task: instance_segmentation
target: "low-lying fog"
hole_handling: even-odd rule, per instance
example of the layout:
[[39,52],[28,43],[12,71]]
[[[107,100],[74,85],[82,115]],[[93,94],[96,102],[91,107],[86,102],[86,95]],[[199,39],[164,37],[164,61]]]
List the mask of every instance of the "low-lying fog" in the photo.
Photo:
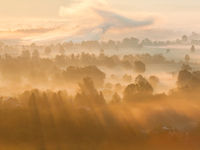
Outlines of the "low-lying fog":
[[198,59],[200,55],[200,50],[199,46],[182,40],[176,41],[168,41],[164,42],[158,41],[151,42],[147,39],[141,42],[133,37],[119,42],[113,41],[105,42],[91,41],[87,41],[80,43],[69,42],[56,44],[42,45],[33,44],[29,45],[8,45],[4,43],[0,43],[0,123],[0,145],[3,149],[14,150],[22,149],[45,150],[59,150],[63,149],[82,150],[108,150],[112,149],[121,150],[132,150],[134,146],[138,150],[190,150],[188,149],[199,150],[200,126],[200,104],[199,100],[200,78],[200,63]]

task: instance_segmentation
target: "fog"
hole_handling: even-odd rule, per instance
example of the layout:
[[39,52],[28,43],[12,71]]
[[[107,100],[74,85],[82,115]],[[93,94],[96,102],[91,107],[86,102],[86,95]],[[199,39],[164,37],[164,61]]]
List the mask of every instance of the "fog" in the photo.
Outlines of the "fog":
[[10,44],[3,40],[0,44],[0,123],[0,145],[1,149],[16,150],[22,149],[39,150],[61,150],[65,149],[80,150],[95,150],[99,149],[108,150],[112,149],[121,150],[130,150],[134,149],[139,150],[187,150],[191,149],[195,150],[199,150],[200,126],[200,106],[199,97],[200,81],[199,42],[198,37],[184,35],[175,40],[157,41],[145,38],[141,40],[134,37],[124,39],[120,41],[111,40],[107,41],[99,41],[65,42],[45,44],[34,43],[26,45],[18,44]]

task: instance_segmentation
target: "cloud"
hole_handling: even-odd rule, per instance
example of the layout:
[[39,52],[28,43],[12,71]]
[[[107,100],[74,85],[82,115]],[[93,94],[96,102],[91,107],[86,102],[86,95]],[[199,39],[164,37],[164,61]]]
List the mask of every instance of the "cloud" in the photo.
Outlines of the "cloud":
[[146,26],[151,25],[155,22],[154,21],[153,19],[149,19],[143,20],[141,21],[132,19],[118,14],[114,12],[108,11],[107,10],[95,9],[95,11],[98,15],[102,17],[104,21],[100,27],[102,27],[102,28],[104,32],[104,33],[108,30],[113,27],[118,28],[132,28]]
[[[154,23],[154,19],[149,18],[151,19],[138,20],[127,17],[118,13],[110,7],[107,1],[101,1],[103,0],[95,1],[95,2],[91,0],[85,0],[80,2],[79,4],[76,3],[68,7],[61,6],[59,12],[60,16],[64,17],[72,24],[76,24],[80,25],[79,31],[77,34],[81,33],[80,32],[84,35],[89,33],[91,38],[92,37],[96,37],[95,38],[94,40],[98,40],[109,31],[113,29],[115,30],[132,29],[149,26],[153,24]],[[92,33],[96,35],[91,35]]]
[[108,7],[108,5],[107,1],[103,0],[95,0],[97,1],[91,0],[80,0],[75,3],[71,4],[72,5],[65,7],[67,6],[61,6],[59,10],[59,15],[61,16],[65,16],[63,17],[67,16],[69,17],[70,15],[74,16],[76,15],[77,17],[79,13],[81,16],[85,15],[85,17],[89,16],[88,12],[91,12],[92,9],[95,8],[101,7],[102,8]]
[[[6,32],[3,32],[3,36],[1,33],[0,39],[13,39],[18,38],[16,39],[21,39],[22,43],[42,42],[54,42],[75,41],[77,42],[85,40],[100,40],[120,36],[122,39],[123,37],[119,35],[127,34],[136,29],[138,30],[141,28],[150,26],[154,23],[154,19],[134,19],[126,15],[122,15],[119,11],[113,9],[106,0],[78,0],[69,6],[60,6],[59,13],[60,17],[53,19],[43,19],[45,20],[39,19],[27,19],[21,21],[17,21],[14,26],[12,22],[8,24],[13,26],[10,26]],[[112,35],[114,32],[114,36]]]
[[42,36],[43,35],[50,34],[56,30],[58,30],[58,28],[54,27],[50,28],[46,27],[30,28],[22,28],[24,27],[12,30],[0,30],[0,41],[2,41],[6,43],[15,44],[19,43],[24,42],[24,39],[31,39],[31,40],[29,40],[25,43],[29,43],[33,42],[33,39],[35,38],[32,39],[30,38],[34,37],[36,37],[37,38]]
[[44,28],[40,27],[42,28],[37,28],[23,29],[18,29],[12,32],[15,32],[27,34],[40,33],[44,33],[49,32],[55,30],[55,28]]

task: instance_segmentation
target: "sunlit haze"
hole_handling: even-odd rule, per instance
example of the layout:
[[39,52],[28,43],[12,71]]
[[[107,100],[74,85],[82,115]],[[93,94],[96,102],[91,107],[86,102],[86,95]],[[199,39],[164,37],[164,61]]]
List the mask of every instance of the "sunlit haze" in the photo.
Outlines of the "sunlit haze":
[[200,13],[200,1],[195,0],[62,0],[0,0],[0,137],[0,150],[200,150],[200,36],[200,21],[198,17]]

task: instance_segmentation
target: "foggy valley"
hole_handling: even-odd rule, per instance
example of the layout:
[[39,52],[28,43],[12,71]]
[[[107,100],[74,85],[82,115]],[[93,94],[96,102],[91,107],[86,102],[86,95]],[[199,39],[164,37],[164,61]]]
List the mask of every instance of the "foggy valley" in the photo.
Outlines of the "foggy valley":
[[200,32],[198,15],[199,15],[200,1],[172,0],[126,0],[122,1],[110,0],[24,0],[17,1],[11,0],[0,0],[0,125],[0,150],[200,150],[200,43]]
[[111,41],[106,42],[92,41],[86,41],[79,43],[69,42],[43,45],[33,43],[29,45],[15,45],[2,42],[0,47],[1,51],[0,64],[0,76],[1,80],[0,89],[1,96],[0,101],[0,116],[1,121],[0,130],[0,136],[1,140],[0,144],[3,149],[39,149],[88,149],[134,149],[141,150],[146,149],[150,150],[161,149],[187,149],[192,148],[196,150],[199,148],[199,141],[200,135],[198,131],[200,127],[199,120],[200,110],[199,103],[200,73],[199,69],[200,65],[197,58],[199,51],[197,43],[194,47],[193,40],[183,41],[186,36],[182,36],[179,41],[153,41],[145,39],[141,41],[136,38],[127,38],[121,41]]

